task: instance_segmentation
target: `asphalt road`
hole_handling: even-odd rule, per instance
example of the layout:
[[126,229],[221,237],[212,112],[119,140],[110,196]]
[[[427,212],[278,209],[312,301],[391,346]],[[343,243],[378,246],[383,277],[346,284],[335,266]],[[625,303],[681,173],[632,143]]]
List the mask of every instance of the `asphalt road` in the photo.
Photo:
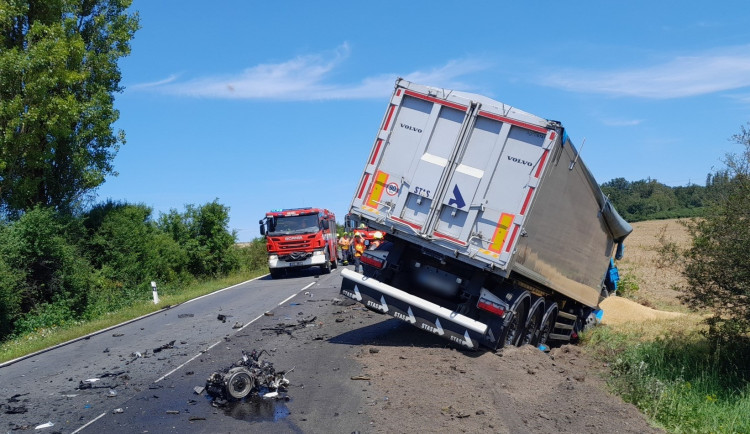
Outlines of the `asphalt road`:
[[[339,299],[340,267],[328,275],[317,276],[317,271],[306,271],[297,276],[272,281],[268,275],[162,311],[155,314],[0,368],[0,430],[34,429],[50,421],[53,425],[34,430],[38,432],[203,432],[220,433],[257,431],[270,432],[342,432],[367,431],[370,421],[364,411],[380,398],[372,395],[367,381],[352,380],[360,374],[361,366],[353,357],[375,338],[400,324]],[[286,376],[289,380],[288,401],[253,400],[218,408],[212,406],[206,394],[195,394],[194,387],[204,385],[209,375],[241,358],[242,351],[268,350],[260,359],[270,361],[277,370],[295,369]]]

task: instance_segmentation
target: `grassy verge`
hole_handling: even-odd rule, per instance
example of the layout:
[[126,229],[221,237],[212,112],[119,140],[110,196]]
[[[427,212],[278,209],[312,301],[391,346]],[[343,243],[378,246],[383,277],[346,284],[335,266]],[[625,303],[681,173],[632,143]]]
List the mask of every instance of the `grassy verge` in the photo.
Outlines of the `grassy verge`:
[[750,353],[750,346],[747,341],[726,342],[718,346],[710,344],[703,333],[699,317],[680,318],[680,319],[597,327],[584,335],[584,344],[595,356],[609,364],[612,374],[608,381],[612,391],[639,408],[654,425],[674,433],[739,433],[750,432],[750,364],[746,355]]
[[268,273],[265,269],[252,272],[245,272],[218,279],[196,282],[183,288],[179,292],[167,294],[159,294],[160,303],[156,305],[152,302],[140,302],[92,321],[80,322],[68,326],[40,329],[0,344],[0,363],[15,359],[50,347],[106,328],[162,309],[168,306],[173,306],[198,297]]

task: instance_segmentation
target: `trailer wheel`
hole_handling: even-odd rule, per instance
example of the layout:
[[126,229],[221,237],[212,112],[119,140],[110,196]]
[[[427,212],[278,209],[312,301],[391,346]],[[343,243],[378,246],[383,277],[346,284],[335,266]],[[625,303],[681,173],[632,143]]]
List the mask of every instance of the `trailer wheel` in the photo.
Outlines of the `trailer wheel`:
[[526,306],[522,302],[515,310],[508,311],[512,314],[508,321],[503,325],[503,335],[500,341],[500,347],[517,345],[521,337],[523,330],[523,326],[522,321],[525,315]]
[[552,305],[548,307],[543,318],[542,323],[538,336],[538,342],[531,342],[535,346],[545,345],[546,346],[549,339],[549,336],[552,332],[556,319],[558,307],[557,308],[557,303],[553,303]]
[[535,345],[535,342],[538,341],[543,312],[538,307],[530,316],[527,324],[519,341],[519,346],[523,346],[528,344]]

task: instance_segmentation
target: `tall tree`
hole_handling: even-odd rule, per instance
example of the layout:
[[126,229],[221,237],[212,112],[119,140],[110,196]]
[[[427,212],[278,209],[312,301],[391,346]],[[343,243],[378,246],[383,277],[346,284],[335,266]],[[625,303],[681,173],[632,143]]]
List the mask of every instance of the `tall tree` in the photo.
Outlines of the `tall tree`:
[[124,139],[124,132],[113,130],[112,125],[120,115],[113,105],[115,93],[124,90],[120,85],[121,75],[117,61],[130,53],[130,41],[138,27],[138,14],[127,12],[132,0],[0,0],[0,216],[14,218],[36,205],[49,206],[61,212],[70,212],[89,193],[104,182],[106,176],[114,173],[112,161]]
[[693,239],[692,246],[687,253],[685,272],[688,282],[684,295],[686,300],[694,306],[709,309],[714,315],[709,322],[713,326],[712,331],[721,332],[717,336],[733,336],[750,331],[750,238],[750,129],[741,126],[741,132],[732,137],[733,141],[745,147],[741,154],[729,154],[725,160],[727,169],[714,175],[714,181],[722,178],[715,205],[705,217],[688,225]]

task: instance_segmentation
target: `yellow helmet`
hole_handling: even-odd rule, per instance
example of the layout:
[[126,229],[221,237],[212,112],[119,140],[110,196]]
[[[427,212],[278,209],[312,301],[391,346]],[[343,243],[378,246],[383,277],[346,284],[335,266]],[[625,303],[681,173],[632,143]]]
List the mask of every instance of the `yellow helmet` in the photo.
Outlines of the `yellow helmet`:
[[374,238],[379,240],[383,238],[383,236],[382,232],[378,231],[376,231],[373,235]]

